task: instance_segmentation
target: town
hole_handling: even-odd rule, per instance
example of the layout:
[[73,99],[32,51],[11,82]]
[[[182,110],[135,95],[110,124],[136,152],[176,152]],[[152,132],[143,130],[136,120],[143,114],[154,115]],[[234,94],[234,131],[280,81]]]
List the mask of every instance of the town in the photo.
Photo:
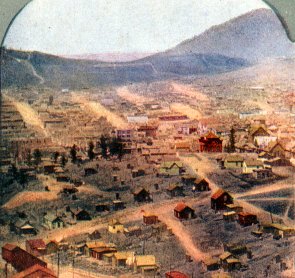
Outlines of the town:
[[279,277],[293,268],[295,239],[294,216],[295,103],[294,82],[287,80],[264,84],[251,81],[245,77],[238,85],[230,81],[236,77],[227,73],[205,78],[137,83],[118,87],[85,88],[81,90],[43,88],[33,87],[3,90],[2,121],[2,136],[0,238],[2,248],[1,275],[5,277],[30,277],[34,274],[48,277],[125,277]]

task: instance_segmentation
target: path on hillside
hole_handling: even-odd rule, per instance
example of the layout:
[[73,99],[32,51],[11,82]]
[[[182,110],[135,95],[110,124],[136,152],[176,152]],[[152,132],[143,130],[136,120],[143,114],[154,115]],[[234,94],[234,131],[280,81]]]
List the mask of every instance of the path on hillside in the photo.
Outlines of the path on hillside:
[[117,88],[117,95],[123,99],[126,100],[131,103],[135,105],[143,104],[144,103],[151,102],[155,99],[151,98],[149,98],[141,95],[135,94],[137,93],[132,92],[127,88],[129,87],[123,86],[125,87],[121,87]]
[[87,100],[86,98],[81,95],[76,94],[72,92],[72,98],[74,102],[78,102],[81,106],[81,109],[85,111],[84,112],[88,114],[92,114],[95,118],[105,117],[109,123],[113,126],[117,128],[127,128],[127,122],[122,118],[116,114],[110,111],[98,102],[92,101]]

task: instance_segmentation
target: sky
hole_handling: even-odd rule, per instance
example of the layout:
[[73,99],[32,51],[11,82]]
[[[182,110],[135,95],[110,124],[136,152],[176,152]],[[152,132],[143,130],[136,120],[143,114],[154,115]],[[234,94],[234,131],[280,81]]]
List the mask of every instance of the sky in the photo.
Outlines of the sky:
[[269,8],[260,0],[127,0],[32,0],[15,19],[8,32],[4,42],[5,47],[22,50],[32,50],[59,55],[73,55],[107,53],[127,53],[138,52],[153,53],[166,50],[175,46],[183,41],[203,32],[212,26],[220,24],[240,15],[259,8]]

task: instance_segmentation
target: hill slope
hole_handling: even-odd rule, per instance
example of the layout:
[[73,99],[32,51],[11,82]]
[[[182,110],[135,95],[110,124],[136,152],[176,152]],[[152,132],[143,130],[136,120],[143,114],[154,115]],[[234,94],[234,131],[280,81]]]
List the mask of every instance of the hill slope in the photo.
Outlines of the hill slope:
[[4,54],[2,81],[3,88],[13,86],[20,87],[34,85],[62,88],[66,87],[73,88],[79,88],[103,85],[118,85],[125,84],[129,82],[135,82],[159,80],[181,76],[205,74],[213,74],[235,70],[248,65],[248,63],[242,59],[232,58],[220,55],[212,54],[189,54],[170,56],[160,54],[133,62],[119,63],[108,63],[85,60],[73,60],[50,55],[36,52],[23,52],[11,50],[6,50]]
[[281,23],[273,11],[266,9],[258,9],[231,20],[223,24],[211,28],[200,35],[197,36],[180,44],[174,48],[166,52],[166,55],[183,55],[189,53],[211,53],[245,59],[251,62],[258,62],[266,58],[279,57],[290,57],[295,56],[295,47],[289,40]]

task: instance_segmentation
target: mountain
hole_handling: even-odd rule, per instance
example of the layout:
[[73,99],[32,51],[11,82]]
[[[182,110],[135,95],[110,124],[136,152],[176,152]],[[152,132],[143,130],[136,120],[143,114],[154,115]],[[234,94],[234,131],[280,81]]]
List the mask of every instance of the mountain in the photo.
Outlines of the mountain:
[[189,53],[216,54],[236,58],[241,58],[254,63],[262,61],[266,58],[281,57],[295,57],[295,49],[294,44],[290,42],[280,21],[274,12],[268,9],[259,9],[240,16],[220,25],[212,27],[203,33],[193,38],[183,42],[174,48],[166,52],[166,55],[184,55]]
[[195,54],[173,55],[159,54],[138,60],[133,62],[109,63],[99,61],[68,59],[38,52],[24,52],[13,50],[4,50],[2,66],[2,87],[44,86],[56,88],[67,88],[76,89],[106,85],[120,85],[132,82],[152,81],[189,75],[212,74],[220,73],[235,70],[249,65],[244,59],[226,57],[226,56],[214,54]]

